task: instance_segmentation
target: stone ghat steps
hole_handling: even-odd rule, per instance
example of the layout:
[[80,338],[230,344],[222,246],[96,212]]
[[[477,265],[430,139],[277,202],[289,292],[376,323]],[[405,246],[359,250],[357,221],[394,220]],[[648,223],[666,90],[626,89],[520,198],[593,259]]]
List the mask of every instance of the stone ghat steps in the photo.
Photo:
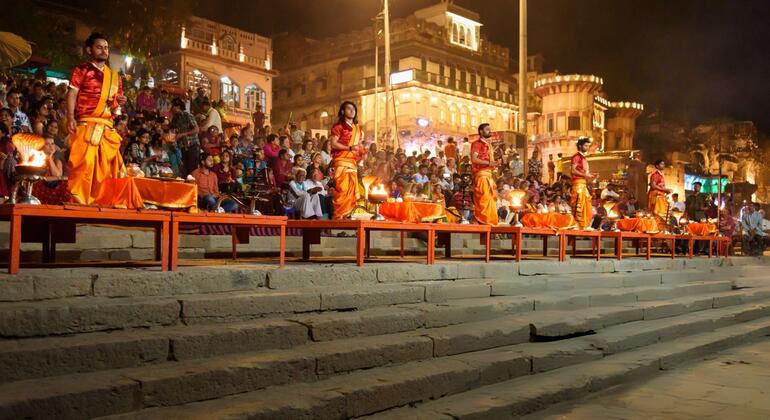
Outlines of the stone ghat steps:
[[[467,335],[456,333],[473,324],[482,336],[492,340],[507,338],[499,329],[499,323],[509,321],[530,328],[527,332],[542,337],[556,337],[591,330],[596,320],[605,318],[604,307],[612,305],[611,315],[622,321],[628,317],[651,320],[695,311],[741,304],[770,297],[770,291],[763,289],[729,291],[729,282],[703,282],[656,289],[640,288],[607,295],[599,291],[582,291],[580,296],[548,297],[548,301],[529,298],[465,299],[439,304],[421,304],[376,308],[360,311],[260,319],[240,323],[166,327],[17,340],[0,341],[0,382],[86,372],[179,362],[228,354],[292,348],[323,343],[337,343],[349,339],[353,348],[367,343],[367,337],[377,338],[389,334],[399,334],[411,340],[413,335],[432,337],[436,354],[455,352],[472,345],[485,347],[483,340],[475,344],[461,343]],[[574,319],[569,317],[569,310],[593,311],[590,319],[579,311]],[[669,300],[658,300],[662,295],[671,296]]]
[[13,302],[49,300],[73,297],[101,297],[105,298],[155,296],[173,296],[192,294],[273,289],[280,290],[314,287],[339,286],[345,287],[417,281],[453,280],[490,278],[495,279],[540,276],[574,276],[615,273],[619,275],[629,272],[657,272],[670,278],[675,277],[681,272],[708,271],[732,264],[733,260],[711,259],[665,259],[658,258],[648,261],[637,259],[592,261],[587,259],[573,259],[558,264],[553,261],[524,261],[517,263],[510,261],[495,261],[488,263],[476,260],[448,261],[429,266],[422,263],[379,263],[358,267],[353,264],[292,263],[281,269],[272,264],[232,264],[213,266],[181,267],[177,272],[162,272],[156,269],[84,268],[26,269],[17,275],[0,274],[0,302]]
[[[259,351],[185,360],[177,362],[16,381],[0,385],[0,413],[7,413],[11,417],[38,417],[47,412],[62,418],[113,414],[156,406],[171,406],[223,397],[278,385],[303,386],[312,382],[329,380],[333,383],[377,384],[381,379],[381,374],[393,371],[407,374],[404,387],[415,382],[410,373],[440,372],[439,377],[429,376],[431,381],[468,374],[468,364],[482,363],[485,369],[474,374],[488,376],[513,369],[508,363],[521,364],[535,356],[516,354],[514,362],[505,358],[489,363],[487,350],[517,346],[537,352],[545,349],[547,357],[568,360],[585,360],[591,350],[604,349],[608,352],[640,346],[651,340],[656,341],[667,335],[687,334],[722,323],[733,323],[770,315],[770,290],[759,291],[746,289],[744,295],[729,299],[688,297],[682,300],[682,310],[677,312],[657,312],[664,305],[644,302],[569,311],[555,310],[503,316],[495,319],[421,330],[323,342],[313,342],[283,350]],[[589,347],[576,349],[564,346],[565,340],[545,343],[529,342],[546,337],[556,338],[597,331],[629,332],[627,326],[638,324],[635,335],[608,336],[607,341],[593,339]],[[411,402],[406,400],[371,412]],[[562,363],[549,359],[544,366]]]
[[[336,311],[423,302],[437,302],[453,298],[508,296],[581,288],[618,287],[637,285],[641,287],[711,279],[719,275],[708,271],[688,270],[683,272],[637,273],[631,276],[611,274],[576,274],[574,278],[559,276],[550,277],[540,276],[494,280],[458,281],[430,281],[384,284],[380,283],[280,290],[263,289],[254,291],[193,294],[174,296],[129,297],[125,298],[81,297],[34,301],[0,303],[0,337],[7,338],[69,334],[144,327],[240,321],[289,313]],[[548,292],[541,305],[560,296]]]
[[[710,310],[663,319],[631,322],[599,329],[596,334],[550,342],[527,342],[365,370],[324,378],[319,376],[315,381],[278,386],[210,400],[174,406],[151,407],[110,417],[123,419],[226,418],[274,419],[279,418],[346,418],[373,415],[384,418],[501,418],[530,411],[536,406],[568,396],[574,390],[585,393],[615,384],[632,376],[657,370],[757,336],[770,334],[770,300],[760,304]],[[528,396],[523,407],[519,407],[521,395]],[[160,402],[143,400],[145,407]],[[407,405],[427,402],[414,408]]]
[[[478,388],[455,395],[451,395],[411,407],[388,410],[365,418],[370,419],[473,419],[512,418],[535,412],[562,401],[577,399],[589,394],[642,377],[654,374],[660,370],[666,370],[688,361],[748,342],[770,337],[770,318],[766,317],[736,325],[723,327],[710,332],[697,334],[606,357],[582,364],[561,368],[532,377],[522,377]],[[210,417],[217,417],[218,413],[209,410]]]
[[[485,285],[487,298],[474,297],[477,290],[468,289],[464,281],[440,282],[442,295],[426,292],[427,302],[388,305],[377,292],[368,291],[378,297],[380,305],[359,310],[280,314],[260,318],[273,308],[283,309],[281,300],[270,305],[254,300],[253,295],[201,295],[211,316],[197,319],[190,316],[200,310],[191,304],[181,305],[187,325],[171,320],[171,325],[133,328],[126,327],[138,320],[132,315],[139,311],[148,319],[147,305],[140,305],[137,311],[125,313],[132,300],[116,299],[118,306],[85,305],[74,310],[72,306],[60,306],[57,313],[50,304],[62,301],[46,301],[45,309],[6,311],[2,321],[17,333],[33,333],[27,329],[35,325],[39,333],[57,328],[88,330],[97,327],[109,327],[117,330],[46,337],[0,340],[0,382],[51,375],[127,367],[247,351],[288,348],[311,341],[325,341],[411,331],[486,320],[533,311],[586,309],[609,305],[643,304],[646,318],[668,316],[697,307],[702,308],[732,304],[761,294],[762,288],[744,292],[732,291],[730,281],[694,282],[662,285],[654,282],[647,286],[633,286],[657,277],[640,274],[633,282],[629,278],[593,279],[601,282],[574,280],[572,284],[549,278],[552,292],[544,290],[545,283],[537,283],[503,284],[513,296],[487,296],[496,286]],[[565,289],[569,286],[594,286],[602,282],[605,288]],[[256,319],[238,322],[228,322],[233,319],[242,319],[247,315]],[[361,301],[368,302],[372,296],[364,294]],[[201,324],[201,320],[219,322]],[[89,326],[87,322],[100,322]]]

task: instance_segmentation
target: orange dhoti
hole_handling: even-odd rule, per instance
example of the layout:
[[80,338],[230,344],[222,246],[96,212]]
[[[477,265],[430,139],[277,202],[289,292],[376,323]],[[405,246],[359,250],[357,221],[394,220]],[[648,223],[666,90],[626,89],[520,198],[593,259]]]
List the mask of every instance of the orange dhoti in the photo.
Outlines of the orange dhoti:
[[474,175],[474,187],[473,191],[474,211],[474,217],[478,223],[482,224],[495,226],[498,224],[497,201],[497,189],[492,170],[488,169],[484,169],[477,171]]
[[591,196],[587,187],[586,179],[575,179],[572,181],[571,204],[575,221],[575,222],[579,229],[584,229],[590,226],[593,218],[593,214],[591,200]]
[[659,230],[667,230],[668,222],[667,218],[668,216],[669,204],[666,198],[666,194],[659,190],[650,190],[648,193],[648,212],[653,215],[658,224]]
[[333,215],[335,219],[342,219],[348,216],[356,206],[357,200],[356,194],[358,182],[357,175],[357,162],[355,157],[336,157],[332,163],[334,184],[333,209]]
[[74,199],[84,204],[96,204],[107,205],[122,208],[141,208],[143,204],[140,194],[133,183],[121,182],[120,188],[116,188],[114,179],[126,177],[126,171],[120,151],[121,138],[113,128],[111,120],[107,119],[89,117],[80,119],[76,131],[70,138],[71,149],[69,161],[70,169],[68,179],[68,187]]

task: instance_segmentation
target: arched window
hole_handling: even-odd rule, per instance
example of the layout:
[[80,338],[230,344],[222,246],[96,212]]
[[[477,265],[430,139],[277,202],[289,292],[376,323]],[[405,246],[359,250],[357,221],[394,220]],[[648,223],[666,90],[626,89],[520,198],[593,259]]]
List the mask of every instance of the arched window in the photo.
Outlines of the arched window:
[[466,33],[465,38],[465,42],[464,42],[467,46],[471,46],[473,37],[472,37],[470,28],[466,28],[465,33]]
[[466,42],[465,31],[463,28],[459,28],[459,37],[457,42],[464,45]]
[[195,91],[199,88],[204,88],[206,96],[210,96],[211,92],[211,82],[209,78],[204,74],[197,69],[193,69],[187,73],[187,88]]
[[239,97],[239,89],[238,85],[227,76],[222,76],[220,79],[221,84],[220,95],[226,106],[236,108],[240,106]]
[[234,52],[238,51],[238,47],[236,42],[232,35],[225,33],[221,38],[219,42],[220,48]]
[[246,86],[244,90],[244,104],[245,108],[251,111],[255,111],[258,104],[264,113],[266,109],[266,92],[259,88],[257,84],[252,83]]
[[458,26],[455,22],[453,25],[452,32],[452,42],[458,42],[459,35],[459,31]]

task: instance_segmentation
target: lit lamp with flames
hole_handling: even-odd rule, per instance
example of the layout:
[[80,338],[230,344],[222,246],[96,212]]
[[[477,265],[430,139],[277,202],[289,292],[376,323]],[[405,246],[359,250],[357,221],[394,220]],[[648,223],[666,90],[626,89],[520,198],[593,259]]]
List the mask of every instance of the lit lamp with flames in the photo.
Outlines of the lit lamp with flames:
[[375,205],[375,213],[370,220],[383,221],[386,219],[379,213],[379,205],[387,201],[388,197],[388,193],[383,184],[377,184],[371,188],[368,193],[368,201]]
[[615,209],[616,203],[611,201],[607,201],[602,204],[606,212],[607,218],[611,223],[613,232],[620,232],[620,230],[617,226],[617,222],[619,218],[619,215]]
[[512,226],[517,227],[523,227],[519,219],[519,212],[524,206],[524,201],[526,196],[526,192],[522,190],[513,190],[508,193],[508,199],[510,206],[513,210],[514,214],[514,222]]
[[[45,140],[43,137],[29,133],[20,133],[12,136],[12,142],[18,152],[20,157],[20,162],[15,166],[16,181],[12,190],[10,203],[15,204],[33,204],[38,205],[42,203],[37,198],[32,195],[32,191],[34,183],[44,180],[44,175],[46,172],[46,156],[42,149],[45,144]],[[21,199],[18,199],[18,192],[21,188]]]

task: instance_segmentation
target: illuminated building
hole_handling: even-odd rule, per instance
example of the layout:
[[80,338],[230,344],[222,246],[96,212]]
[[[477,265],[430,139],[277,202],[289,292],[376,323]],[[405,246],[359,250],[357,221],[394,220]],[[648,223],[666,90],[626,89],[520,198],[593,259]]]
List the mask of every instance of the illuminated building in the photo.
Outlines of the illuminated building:
[[192,17],[187,26],[182,28],[178,44],[166,52],[152,59],[153,67],[158,70],[155,80],[161,87],[175,88],[181,90],[203,88],[212,100],[223,100],[228,118],[231,122],[244,123],[251,121],[251,116],[258,104],[268,117],[272,106],[272,79],[277,73],[272,68],[272,39],[198,17]]
[[[614,152],[612,156],[622,156],[625,150],[629,157],[633,149],[636,120],[644,110],[643,105],[635,102],[610,102],[603,90],[603,78],[593,75],[569,74],[546,74],[538,77],[534,84],[534,93],[542,99],[541,109],[534,122],[535,130],[531,148],[539,149],[544,163],[548,161],[549,155],[553,155],[555,160],[559,153],[565,158],[572,156],[576,151],[576,145],[578,137],[587,137],[593,140],[592,152]],[[544,175],[547,180],[547,165],[544,165]]]
[[[433,6],[418,10],[411,16],[391,21],[392,90],[397,130],[402,145],[410,149],[433,145],[437,140],[447,136],[463,137],[475,132],[480,122],[489,122],[495,130],[516,130],[516,109],[514,94],[516,87],[509,50],[485,40],[477,14],[446,1]],[[273,110],[273,123],[282,125],[291,120],[304,130],[326,130],[333,124],[340,101],[351,100],[358,105],[360,121],[368,138],[373,140],[375,103],[379,102],[379,126],[382,133],[385,123],[385,104],[382,39],[379,43],[379,93],[375,94],[375,31],[373,27],[321,40],[308,39],[294,33],[275,36],[274,41],[276,67],[281,69],[281,76],[274,80],[275,102]]]

